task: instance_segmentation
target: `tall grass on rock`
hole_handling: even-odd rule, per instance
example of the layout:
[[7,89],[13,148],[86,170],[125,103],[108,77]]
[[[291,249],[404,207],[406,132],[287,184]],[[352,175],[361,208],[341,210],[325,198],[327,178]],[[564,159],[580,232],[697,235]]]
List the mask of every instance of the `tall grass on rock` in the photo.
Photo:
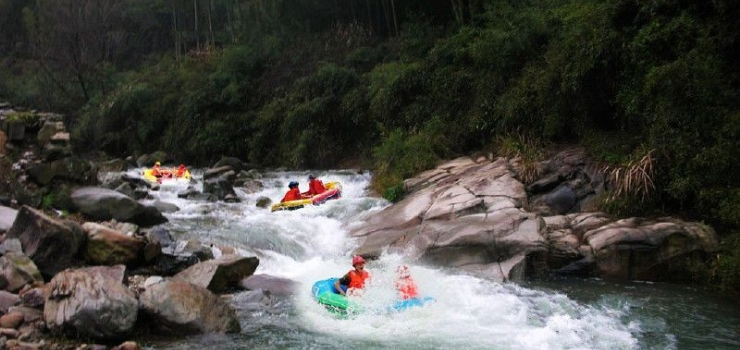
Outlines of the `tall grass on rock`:
[[518,172],[519,179],[525,184],[530,184],[537,180],[542,173],[542,169],[538,163],[544,160],[547,154],[545,147],[540,140],[532,136],[518,132],[497,136],[493,142],[493,147],[497,155],[508,158],[513,158],[518,157],[520,161]]

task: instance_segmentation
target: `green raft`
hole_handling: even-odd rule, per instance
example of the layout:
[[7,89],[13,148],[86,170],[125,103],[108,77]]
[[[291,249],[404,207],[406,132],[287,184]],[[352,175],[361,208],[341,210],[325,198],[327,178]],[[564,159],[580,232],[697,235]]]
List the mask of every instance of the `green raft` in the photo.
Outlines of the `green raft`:
[[362,307],[359,305],[349,300],[343,295],[339,294],[333,286],[338,278],[330,278],[328,279],[315,282],[312,288],[312,293],[317,302],[323,306],[335,315],[344,316],[356,314],[362,312]]

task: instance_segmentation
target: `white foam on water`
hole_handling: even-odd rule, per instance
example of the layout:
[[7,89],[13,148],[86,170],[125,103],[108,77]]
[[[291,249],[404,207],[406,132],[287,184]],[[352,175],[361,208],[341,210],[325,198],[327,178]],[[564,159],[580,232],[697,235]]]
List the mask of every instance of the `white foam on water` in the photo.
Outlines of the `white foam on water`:
[[[393,344],[388,347],[427,348],[506,349],[637,349],[637,341],[632,334],[639,331],[639,323],[622,323],[623,310],[605,307],[596,308],[578,303],[559,293],[531,290],[512,283],[503,283],[476,278],[457,271],[423,266],[406,261],[402,255],[385,254],[375,261],[369,261],[366,267],[373,276],[363,296],[353,299],[369,311],[341,320],[316,303],[311,294],[311,287],[315,281],[341,276],[351,269],[351,252],[360,242],[348,236],[347,227],[361,226],[368,213],[376,212],[388,206],[388,202],[366,196],[371,174],[328,172],[315,174],[325,182],[339,181],[343,188],[343,198],[293,211],[270,212],[268,208],[259,208],[254,205],[259,197],[268,197],[275,203],[285,194],[289,180],[299,181],[304,192],[307,188],[306,173],[285,172],[266,174],[262,181],[264,188],[256,193],[237,192],[242,202],[237,204],[217,203],[179,199],[176,194],[185,188],[162,189],[154,196],[179,206],[181,211],[167,215],[173,228],[187,237],[197,237],[204,241],[215,240],[242,248],[249,247],[258,253],[260,264],[256,273],[288,278],[298,281],[300,291],[295,297],[299,324],[308,331],[326,334],[340,338]],[[387,312],[388,308],[397,298],[394,288],[394,268],[401,263],[408,264],[422,294],[437,299],[433,304],[401,312]],[[199,172],[194,172],[194,178],[200,182]]]

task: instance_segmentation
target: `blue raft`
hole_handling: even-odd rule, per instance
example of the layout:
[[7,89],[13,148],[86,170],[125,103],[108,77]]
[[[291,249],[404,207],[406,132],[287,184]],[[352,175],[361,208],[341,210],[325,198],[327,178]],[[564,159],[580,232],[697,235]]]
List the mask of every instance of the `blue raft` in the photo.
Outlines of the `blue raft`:
[[[360,313],[364,311],[360,305],[349,300],[343,295],[339,294],[334,285],[338,278],[331,278],[315,282],[312,288],[312,293],[316,301],[327,308],[332,313],[343,316],[347,315]],[[398,301],[388,307],[387,310],[393,312],[404,311],[414,307],[421,307],[437,300],[427,296]],[[342,286],[345,291],[346,287]]]

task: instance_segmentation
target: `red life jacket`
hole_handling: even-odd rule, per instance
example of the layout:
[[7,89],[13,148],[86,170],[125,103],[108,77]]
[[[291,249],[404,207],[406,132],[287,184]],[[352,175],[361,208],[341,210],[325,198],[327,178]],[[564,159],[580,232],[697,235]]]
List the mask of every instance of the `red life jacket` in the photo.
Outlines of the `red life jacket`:
[[309,187],[308,194],[312,196],[314,196],[322,193],[326,191],[325,187],[321,181],[317,179],[311,179],[309,182]]
[[364,288],[365,281],[368,279],[369,275],[370,274],[366,271],[359,272],[355,270],[350,270],[348,274],[350,279],[350,282],[348,286],[348,289],[353,288]]
[[285,195],[281,202],[283,202],[302,199],[302,197],[298,187],[289,190]]
[[396,288],[400,293],[403,300],[405,300],[418,297],[419,294],[417,284],[409,277],[403,278],[396,281]]

